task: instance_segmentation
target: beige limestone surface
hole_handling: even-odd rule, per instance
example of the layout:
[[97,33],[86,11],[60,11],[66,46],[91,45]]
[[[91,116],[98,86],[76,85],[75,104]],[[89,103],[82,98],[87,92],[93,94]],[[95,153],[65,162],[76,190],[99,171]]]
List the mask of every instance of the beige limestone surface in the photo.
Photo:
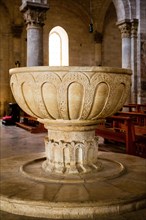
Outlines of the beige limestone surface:
[[15,99],[22,109],[30,115],[42,119],[47,119],[49,124],[53,121],[62,119],[71,121],[71,120],[80,121],[80,123],[85,120],[93,120],[102,119],[117,112],[123,105],[128,97],[130,91],[131,77],[131,70],[118,68],[106,67],[88,67],[90,66],[82,67],[73,67],[69,66],[63,67],[51,67],[43,66],[41,67],[29,67],[15,68],[10,70],[11,81],[10,82],[11,88]]
[[[112,213],[105,215],[90,215],[90,219],[103,220],[146,220],[146,209],[141,209],[139,201],[143,201],[141,195],[145,197],[146,189],[145,191],[146,177],[146,160],[136,157],[115,153],[105,153],[99,152],[100,157],[104,155],[109,159],[121,162],[128,171],[119,178],[114,178],[109,180],[105,178],[101,179],[96,182],[86,183],[78,183],[78,188],[73,185],[75,184],[65,184],[63,187],[63,183],[49,183],[51,189],[48,189],[48,182],[45,182],[43,178],[42,182],[26,177],[20,170],[20,164],[22,165],[26,163],[26,161],[30,161],[34,158],[38,158],[44,156],[44,148],[43,139],[46,134],[32,134],[20,128],[13,126],[7,126],[1,125],[1,179],[1,199],[5,199],[6,203],[9,203],[4,208],[2,204],[3,200],[1,200],[1,209],[5,210],[6,212],[1,211],[0,216],[2,220],[20,220],[51,219],[55,218],[55,214],[51,217],[45,213],[42,214],[48,217],[40,217],[39,211],[40,207],[36,209],[33,207],[34,203],[39,205],[43,203],[47,204],[49,198],[55,201],[56,199],[58,205],[61,200],[66,201],[68,197],[72,204],[78,198],[82,204],[89,199],[89,195],[92,195],[92,202],[88,203],[93,207],[94,201],[101,204],[100,208],[104,208],[105,200],[115,204],[115,198],[120,199],[120,203],[129,197],[135,199],[133,204],[129,202],[127,209],[121,207],[121,209],[117,209],[118,213]],[[24,204],[29,204],[29,207],[36,210],[30,214],[34,217],[27,216],[29,211]],[[84,212],[79,211],[80,215],[84,220],[88,219],[88,215],[83,217]],[[115,165],[115,167],[112,162],[107,166],[112,168],[117,167],[119,171],[119,166]],[[63,219],[63,209],[61,208],[62,215],[57,219]],[[119,149],[114,144],[112,149]],[[100,139],[100,149],[102,149],[102,143]],[[76,219],[70,216],[66,219]],[[61,186],[57,193],[57,186]],[[66,189],[71,189],[71,192],[64,190]],[[111,149],[109,144],[106,149]],[[30,166],[29,168],[32,173],[32,169]],[[50,211],[52,214],[52,206]],[[102,172],[99,173],[101,176]]]
[[10,83],[12,91],[16,101],[25,112],[32,116],[36,117],[40,122],[44,124],[48,131],[48,136],[45,140],[46,156],[46,161],[43,162],[42,167],[46,172],[51,174],[56,173],[64,174],[85,173],[96,172],[101,169],[101,164],[98,160],[98,141],[95,137],[95,130],[98,124],[105,119],[105,117],[109,116],[120,110],[129,95],[131,82],[131,70],[125,69],[108,67],[84,66],[48,67],[42,66],[40,67],[31,67],[15,68],[10,70],[10,74],[11,78]]

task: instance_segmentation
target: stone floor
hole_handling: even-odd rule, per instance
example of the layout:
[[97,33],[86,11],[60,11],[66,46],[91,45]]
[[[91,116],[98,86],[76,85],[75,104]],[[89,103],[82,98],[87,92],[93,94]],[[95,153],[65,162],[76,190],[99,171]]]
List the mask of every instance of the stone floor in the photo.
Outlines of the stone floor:
[[[27,155],[38,153],[43,153],[44,151],[44,144],[43,140],[45,135],[45,133],[39,134],[32,134],[27,131],[24,130],[15,126],[8,126],[0,125],[0,132],[1,136],[0,145],[1,146],[0,151],[2,161],[4,159],[8,161],[12,157],[19,157],[21,158],[23,156],[27,157]],[[101,220],[145,220],[146,218],[146,209],[142,209],[140,210],[131,212],[115,216],[97,217],[96,217],[92,219]],[[45,218],[30,217],[24,216],[16,215],[2,211],[0,213],[0,220],[29,220],[38,219],[45,220]],[[125,152],[123,146],[116,147],[112,144],[104,145],[102,139],[100,139],[100,149],[107,151]],[[146,175],[142,178],[146,181]],[[145,169],[146,167],[146,162],[145,164]],[[131,184],[131,188],[133,187]]]

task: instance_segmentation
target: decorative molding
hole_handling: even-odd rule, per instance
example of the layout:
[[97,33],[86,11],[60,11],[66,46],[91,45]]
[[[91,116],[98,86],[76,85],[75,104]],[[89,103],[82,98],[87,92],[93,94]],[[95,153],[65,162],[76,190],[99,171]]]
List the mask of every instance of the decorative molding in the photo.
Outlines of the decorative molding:
[[138,24],[138,19],[133,19],[131,22],[131,37],[136,38],[137,38]]
[[129,22],[125,22],[118,25],[118,26],[121,32],[121,37],[124,38],[130,38],[131,36],[131,23]]
[[28,2],[27,1],[23,3],[20,8],[20,11],[23,13],[24,19],[27,25],[38,26],[43,26],[44,24],[44,22],[46,18],[46,12],[49,8],[48,4],[44,3]]
[[131,19],[126,19],[124,20],[123,20],[119,22],[117,22],[117,24],[121,32],[122,39],[123,38],[135,38],[137,37],[138,23],[138,19],[134,19],[130,20]]
[[24,16],[25,23],[28,25],[37,26],[35,25],[43,26],[44,24],[44,22],[46,18],[45,12],[44,12],[40,10],[28,9],[29,10],[25,11],[23,16]]
[[[97,67],[97,72],[96,70],[88,72],[88,69],[83,71],[65,71],[65,70],[57,72],[57,71],[49,69],[44,72],[33,70],[28,75],[27,68],[22,74],[20,73],[13,74],[11,78],[11,86],[14,96],[16,100],[23,110],[29,114],[38,118],[47,119],[54,121],[62,119],[65,120],[69,120],[72,122],[75,120],[93,120],[102,119],[118,111],[123,105],[129,93],[130,87],[130,74],[124,74],[119,72],[118,69],[112,71],[117,71],[118,74],[106,71],[104,72],[101,67]],[[113,98],[115,96],[119,98],[113,102]],[[26,95],[29,93],[29,96]]]
[[99,164],[101,164],[97,162],[98,148],[98,138],[95,137],[95,138],[89,141],[83,140],[79,142],[80,141],[65,142],[67,141],[61,140],[58,142],[54,140],[49,140],[47,137],[45,140],[46,151],[46,155],[47,159],[46,160],[43,164],[43,167],[45,171],[63,173],[85,173],[90,172],[94,170],[98,170],[99,168]]

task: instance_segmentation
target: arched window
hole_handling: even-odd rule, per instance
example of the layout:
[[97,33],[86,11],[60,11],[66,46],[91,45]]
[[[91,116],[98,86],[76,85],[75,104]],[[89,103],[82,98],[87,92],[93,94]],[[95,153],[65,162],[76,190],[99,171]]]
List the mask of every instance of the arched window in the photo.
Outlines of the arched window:
[[68,40],[68,36],[66,32],[62,27],[58,26],[56,26],[50,31],[49,36],[49,66],[68,66],[69,64],[69,55]]

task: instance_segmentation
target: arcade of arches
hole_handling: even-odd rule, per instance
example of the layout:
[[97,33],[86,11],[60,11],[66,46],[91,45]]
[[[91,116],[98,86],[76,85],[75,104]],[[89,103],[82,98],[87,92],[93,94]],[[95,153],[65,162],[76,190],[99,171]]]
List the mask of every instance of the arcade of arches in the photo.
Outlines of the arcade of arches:
[[[6,112],[7,104],[14,101],[10,90],[9,81],[9,69],[15,67],[18,63],[22,66],[45,65],[49,65],[49,34],[52,29],[59,26],[66,34],[68,38],[68,64],[71,66],[108,66],[129,68],[133,70],[131,92],[129,101],[133,103],[146,103],[146,12],[146,1],[140,0],[75,0],[51,0],[45,1],[37,0],[28,2],[34,2],[46,5],[47,6],[44,14],[41,16],[41,11],[32,11],[35,15],[35,19],[42,19],[39,25],[37,22],[36,28],[31,28],[32,16],[28,15],[25,9],[20,8],[20,6],[27,1],[15,0],[0,0],[0,78],[0,115],[3,116]],[[37,42],[37,48],[35,48],[30,43],[33,36],[38,34],[39,41],[43,43],[39,43],[35,36],[33,41]],[[93,24],[93,30],[89,30],[89,23]]]

